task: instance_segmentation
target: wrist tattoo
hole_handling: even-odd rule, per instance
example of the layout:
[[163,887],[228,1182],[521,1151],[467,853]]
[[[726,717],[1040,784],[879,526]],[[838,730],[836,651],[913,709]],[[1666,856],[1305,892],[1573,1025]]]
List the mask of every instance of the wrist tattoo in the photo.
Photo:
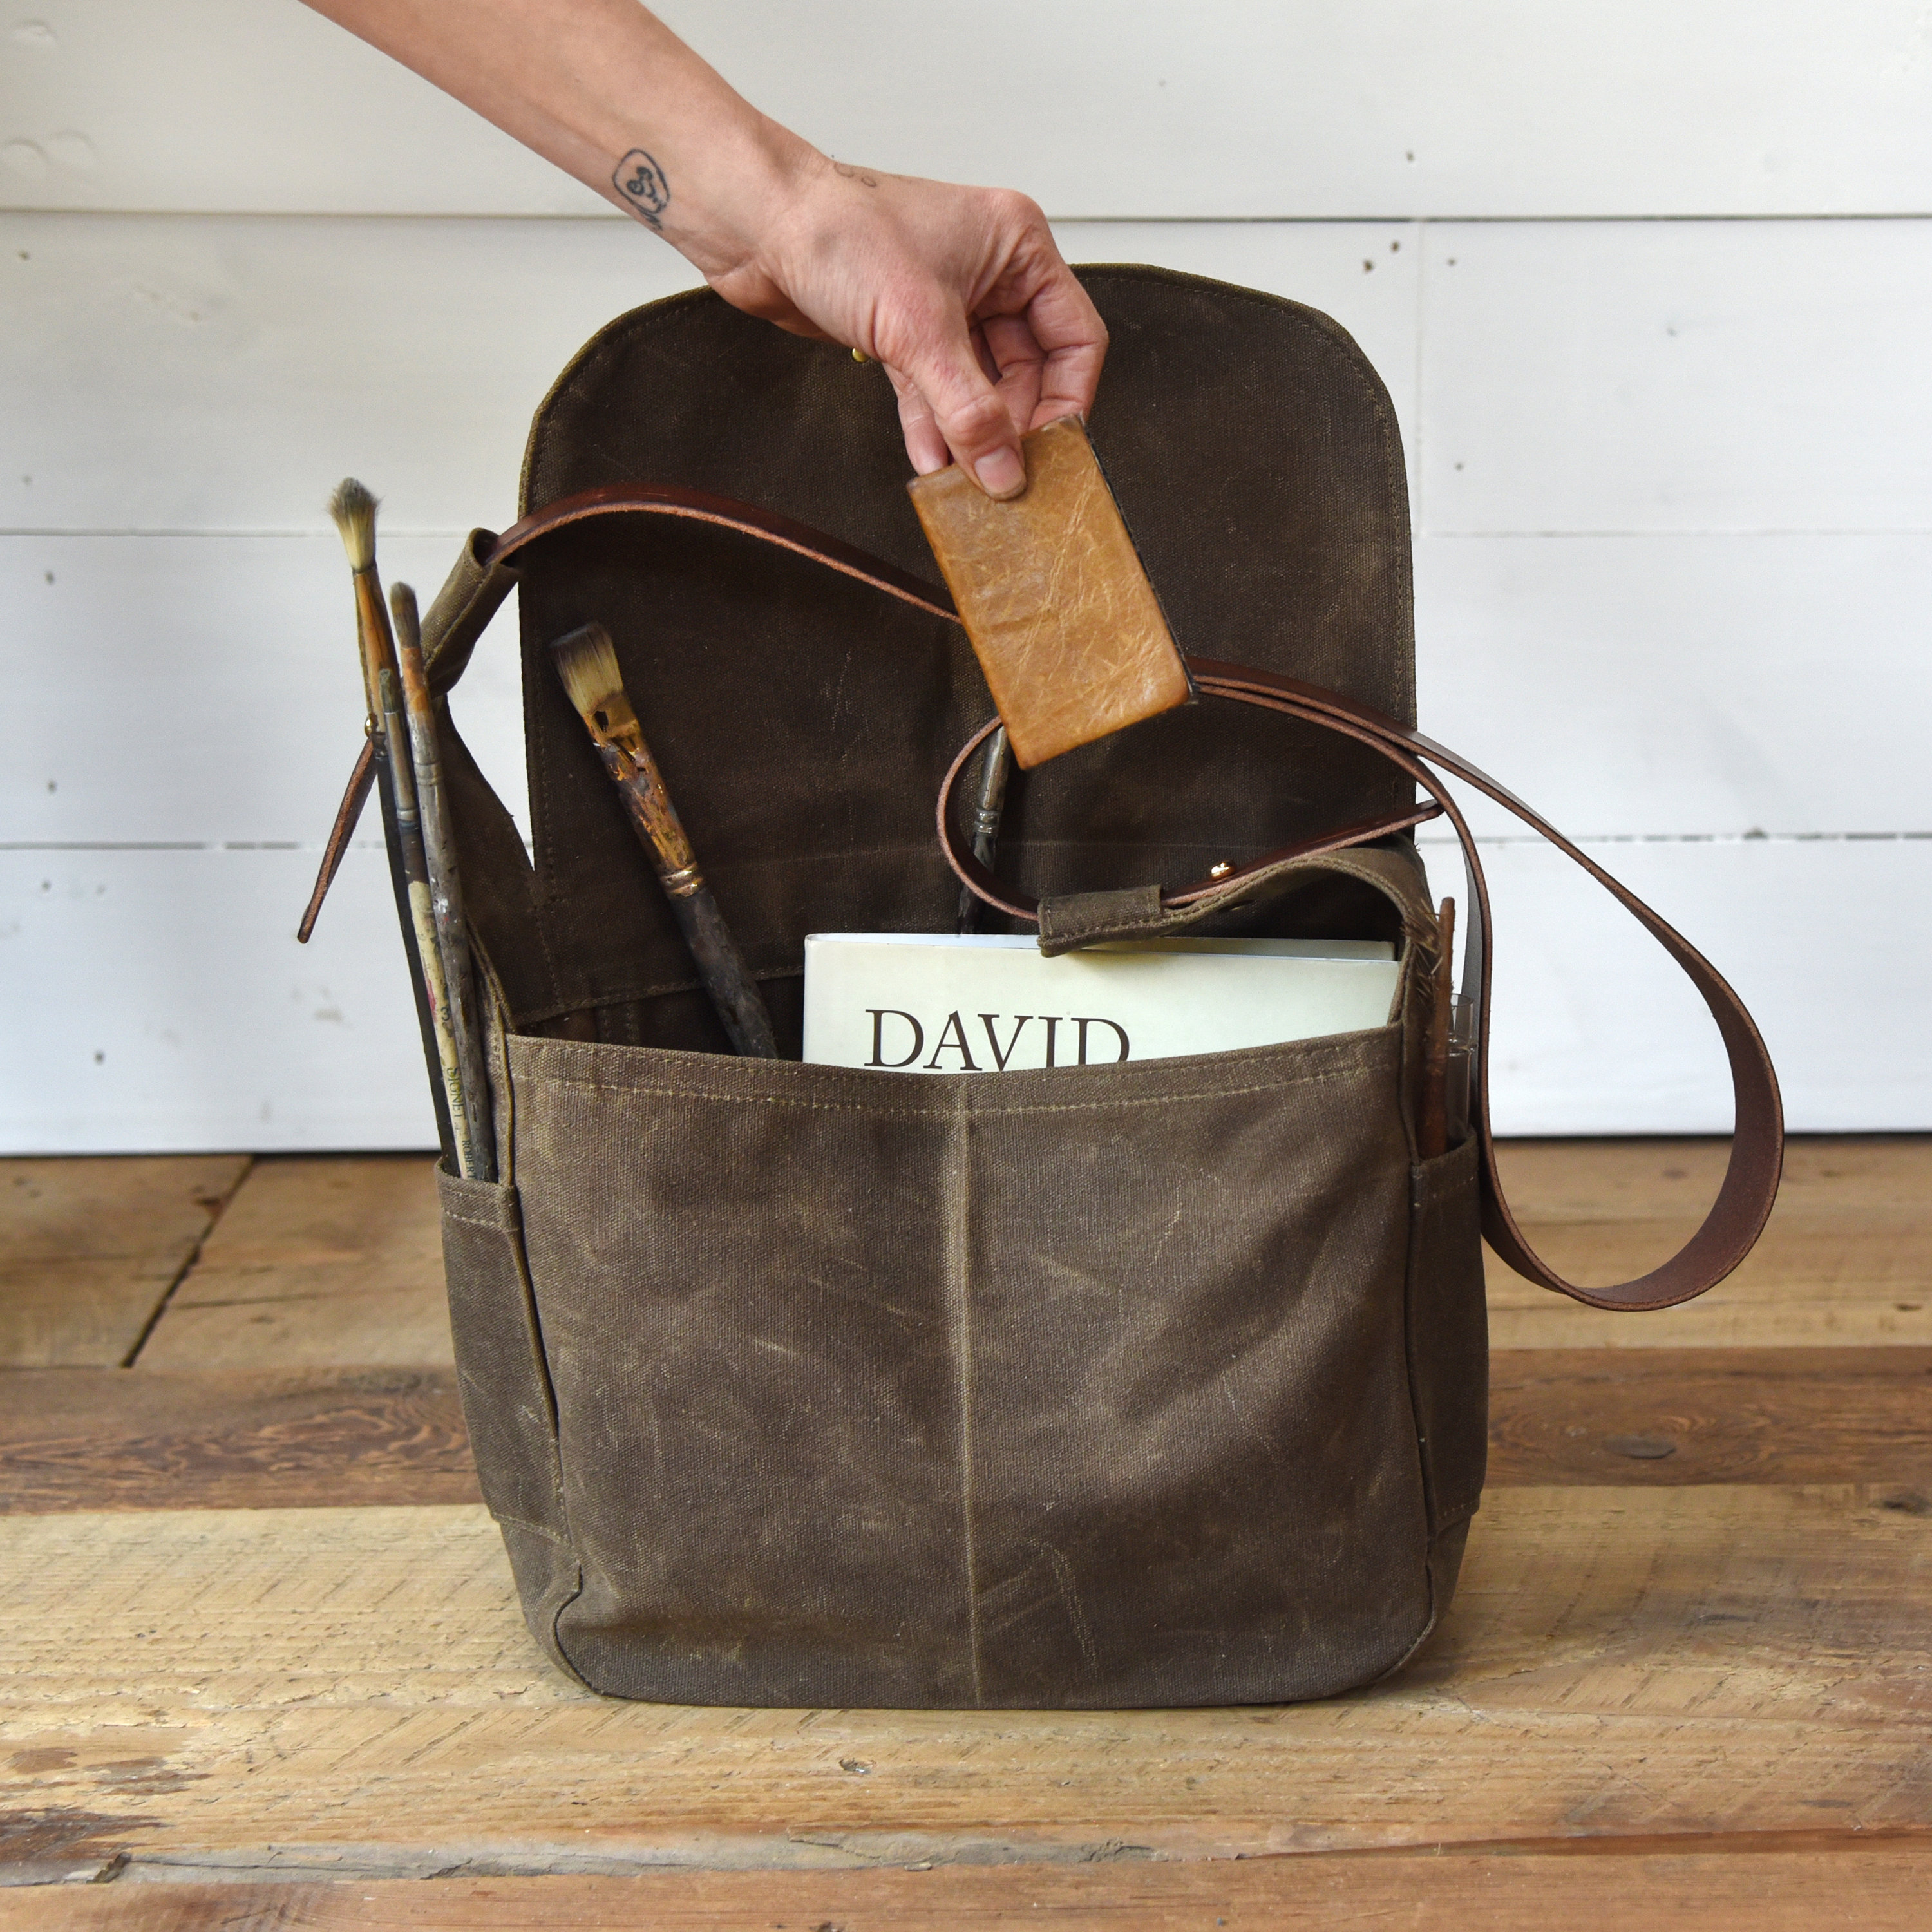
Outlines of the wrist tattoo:
[[662,232],[662,216],[670,199],[667,180],[662,169],[649,153],[636,148],[626,154],[613,176],[613,183],[634,213],[654,229]]
[[832,164],[835,172],[845,179],[855,179],[868,188],[875,188],[880,184],[877,176],[850,164],[834,160]]

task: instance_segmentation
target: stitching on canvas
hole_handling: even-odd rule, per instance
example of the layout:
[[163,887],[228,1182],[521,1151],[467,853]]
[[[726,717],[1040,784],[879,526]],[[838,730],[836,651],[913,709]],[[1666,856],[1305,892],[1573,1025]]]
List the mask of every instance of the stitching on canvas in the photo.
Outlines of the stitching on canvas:
[[[871,1106],[862,1102],[813,1100],[764,1095],[736,1095],[676,1088],[595,1082],[536,1073],[524,1076],[539,1084],[603,1096],[637,1096],[739,1105],[857,1113],[874,1117],[945,1120],[952,1109]],[[972,1112],[980,1117],[1114,1111],[1240,1097],[1340,1082],[1374,1070],[1371,1063],[1364,1061],[1325,1072],[1283,1078],[1240,1087],[1076,1102],[1051,1102],[975,1106]]]
[[501,1221],[476,1218],[446,1204],[442,1210],[443,1220],[507,1238],[511,1238],[512,1232]]

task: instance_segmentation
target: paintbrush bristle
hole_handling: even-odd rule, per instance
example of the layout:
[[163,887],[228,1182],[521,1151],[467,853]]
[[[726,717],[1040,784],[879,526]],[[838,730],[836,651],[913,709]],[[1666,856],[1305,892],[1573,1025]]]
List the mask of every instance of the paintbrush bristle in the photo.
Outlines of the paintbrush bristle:
[[420,649],[420,621],[417,600],[411,585],[400,580],[390,586],[389,601],[396,636],[400,644],[410,649]]
[[331,498],[328,510],[342,537],[352,569],[359,572],[370,568],[374,559],[374,534],[377,500],[362,483],[351,477],[343,481]]
[[592,624],[581,628],[555,641],[550,648],[561,678],[573,704],[586,719],[596,718],[604,729],[610,728],[605,720],[631,715],[614,645],[608,632],[601,625]]

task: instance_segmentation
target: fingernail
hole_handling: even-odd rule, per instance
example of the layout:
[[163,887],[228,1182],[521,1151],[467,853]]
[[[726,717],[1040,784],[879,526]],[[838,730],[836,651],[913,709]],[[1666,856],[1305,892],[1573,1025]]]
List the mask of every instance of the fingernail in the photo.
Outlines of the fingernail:
[[975,468],[975,476],[982,488],[992,497],[1002,500],[1016,496],[1024,489],[1026,479],[1024,466],[1018,453],[1011,448],[1000,448],[980,460]]

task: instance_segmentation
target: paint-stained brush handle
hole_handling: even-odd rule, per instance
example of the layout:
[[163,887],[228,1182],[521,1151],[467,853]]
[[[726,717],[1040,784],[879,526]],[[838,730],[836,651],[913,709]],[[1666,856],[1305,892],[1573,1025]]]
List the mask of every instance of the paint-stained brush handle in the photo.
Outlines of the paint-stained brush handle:
[[347,850],[375,780],[375,751],[373,733],[365,740],[346,787],[320,866],[316,879],[296,933],[298,942],[307,945],[311,937],[320,910]]
[[638,741],[638,757],[605,738],[593,736],[598,755],[617,790],[676,916],[708,997],[738,1054],[773,1059],[778,1056],[770,1016],[748,968],[703,875],[687,835],[648,748]]
[[409,741],[395,672],[386,668],[380,672],[378,694],[382,706],[382,740],[389,758],[408,918],[407,937],[412,941],[430,1023],[435,1060],[431,1078],[439,1084],[452,1131],[451,1148],[458,1174],[463,1178],[480,1178],[476,1150],[470,1136],[460,1060],[452,1020],[449,997],[436,928]]
[[434,933],[458,1065],[458,1093],[463,1112],[458,1142],[465,1177],[488,1180],[496,1178],[489,1092],[483,1064],[479,1008],[454,840],[445,797],[436,710],[428,686],[420,645],[420,628],[415,596],[408,584],[398,583],[391,590],[404,718],[415,782],[416,800]]
[[397,808],[394,770],[388,743],[379,728],[372,740],[374,788],[380,808],[391,880],[429,1079],[440,1148],[443,1160],[456,1172],[458,1159],[454,1124],[451,1118],[430,994],[417,945],[402,830]]
[[[416,838],[413,868],[406,820],[414,823],[413,793],[406,735],[399,730],[392,736],[385,729],[382,681],[386,673],[393,676],[394,651],[375,560],[376,500],[361,482],[346,478],[332,497],[328,509],[342,538],[352,571],[357,616],[358,644],[368,708],[370,775],[381,808],[392,886],[424,1047],[442,1158],[454,1172],[463,1171],[433,992],[426,974],[434,963],[433,946],[426,960],[418,939],[418,914],[412,887],[422,868],[419,833]],[[353,780],[339,824],[344,843],[361,802]]]
[[602,626],[590,623],[553,642],[551,655],[570,700],[580,715],[674,910],[704,986],[735,1050],[742,1056],[778,1058],[770,1018],[758,986],[710,890],[625,688],[614,641]]

